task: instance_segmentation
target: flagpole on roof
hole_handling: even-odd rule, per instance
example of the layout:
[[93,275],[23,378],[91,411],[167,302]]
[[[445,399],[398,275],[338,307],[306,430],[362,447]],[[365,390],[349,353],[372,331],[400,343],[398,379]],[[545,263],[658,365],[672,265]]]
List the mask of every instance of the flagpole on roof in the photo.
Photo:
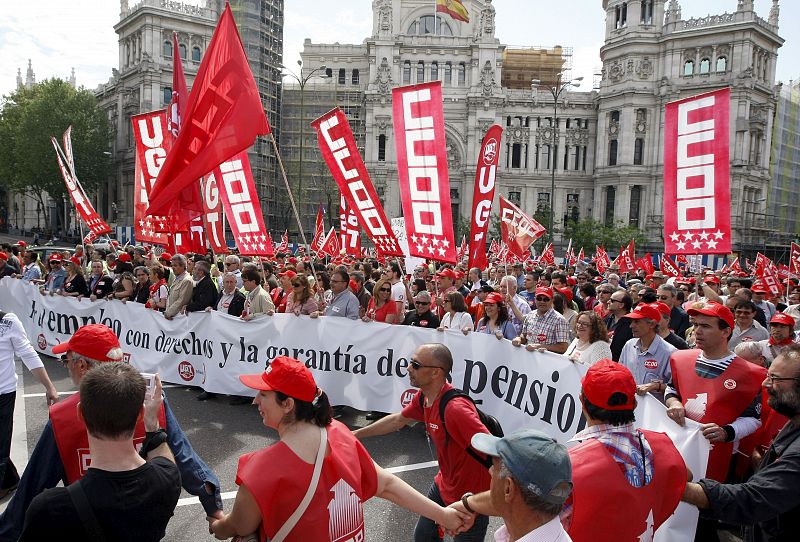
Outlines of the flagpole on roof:
[[437,0],[433,0],[433,5],[434,11],[433,9],[434,17],[434,35],[438,35],[437,26],[438,19],[437,12]]
[[[293,194],[292,193],[281,157],[273,133],[269,132],[269,139],[272,144],[286,189],[299,230],[303,244],[310,247],[307,241]],[[316,279],[316,270],[313,262],[314,258],[309,255],[309,261],[314,278]]]

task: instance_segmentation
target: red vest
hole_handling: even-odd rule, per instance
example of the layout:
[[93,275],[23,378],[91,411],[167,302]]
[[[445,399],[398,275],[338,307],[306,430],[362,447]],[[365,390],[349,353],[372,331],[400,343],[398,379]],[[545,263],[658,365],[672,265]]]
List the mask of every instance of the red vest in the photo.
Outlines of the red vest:
[[[684,350],[674,352],[670,359],[672,375],[686,410],[686,417],[701,423],[715,423],[721,427],[734,421],[750,405],[761,389],[761,385],[766,375],[766,369],[751,363],[737,356],[720,376],[711,379],[699,377],[694,369],[700,350]],[[705,477],[724,482],[728,472],[733,448],[733,442],[713,443],[709,458]]]
[[635,542],[652,539],[641,536],[647,533],[653,534],[674,512],[678,505],[687,481],[687,471],[684,461],[669,437],[665,434],[644,430],[639,430],[646,439],[653,452],[654,471],[650,483],[640,488],[631,485],[605,446],[593,438],[569,450],[574,487],[572,492],[573,512],[571,524],[568,533],[574,542]]
[[[68,484],[75,482],[83,477],[90,465],[91,459],[86,428],[82,420],[78,417],[77,406],[80,401],[80,393],[76,394],[51,406],[49,413],[54,435],[61,460],[66,472]],[[138,450],[145,438],[145,431],[143,421],[140,416],[134,432],[134,444]],[[166,427],[163,403],[159,415],[159,422],[161,427]]]

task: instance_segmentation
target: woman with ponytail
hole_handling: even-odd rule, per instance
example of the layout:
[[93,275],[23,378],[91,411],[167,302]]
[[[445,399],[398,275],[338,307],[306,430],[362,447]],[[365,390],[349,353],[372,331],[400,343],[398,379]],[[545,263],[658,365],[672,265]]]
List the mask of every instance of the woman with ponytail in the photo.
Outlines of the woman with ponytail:
[[376,495],[389,500],[415,513],[429,517],[448,530],[456,531],[467,518],[454,509],[441,507],[377,465],[363,446],[342,423],[332,419],[330,403],[326,394],[317,387],[309,369],[298,360],[282,356],[275,359],[263,374],[239,376],[243,385],[259,391],[254,400],[265,426],[277,430],[280,441],[266,448],[240,456],[236,480],[239,487],[232,510],[221,519],[211,521],[210,530],[218,539],[249,535],[258,530],[257,540],[316,542],[337,540],[346,535],[355,540],[368,540],[364,533],[363,502]]

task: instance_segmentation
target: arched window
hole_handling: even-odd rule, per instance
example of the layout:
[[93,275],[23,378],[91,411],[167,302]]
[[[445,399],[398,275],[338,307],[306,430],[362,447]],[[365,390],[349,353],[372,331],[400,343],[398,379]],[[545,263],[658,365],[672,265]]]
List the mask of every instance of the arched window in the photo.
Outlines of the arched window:
[[710,59],[706,58],[703,58],[700,63],[700,73],[703,74],[708,74],[710,71]]
[[431,63],[431,67],[430,76],[431,81],[435,81],[438,80],[439,76],[438,71],[438,63],[434,61],[434,62]]
[[200,47],[196,46],[195,45],[192,49],[192,58],[191,56],[192,61],[196,62],[200,62],[201,58],[201,52]]
[[727,69],[727,58],[724,56],[722,56],[717,59],[716,68],[716,72],[720,73],[721,72],[725,72]]
[[410,84],[411,80],[411,65],[410,61],[406,60],[403,65],[403,70],[402,79],[404,84]]
[[461,62],[463,63],[459,63],[458,68],[458,85],[460,86],[465,86],[466,68],[465,63]]
[[419,61],[417,64],[416,82],[421,83],[425,81],[424,65],[424,61]]
[[169,58],[172,57],[173,53],[173,49],[172,42],[167,40],[166,39],[163,43],[163,49],[162,53],[165,58]]
[[182,44],[179,44],[179,54],[181,59],[186,60],[187,56],[187,49],[186,45]]
[[684,65],[684,76],[689,76],[693,75],[694,71],[694,62],[690,60],[687,60]]
[[435,34],[447,36],[452,36],[452,31],[447,22],[440,17],[435,17],[431,15],[426,15],[411,23],[408,30],[408,35],[431,35]]
[[332,68],[326,68],[325,71],[325,76],[330,78],[331,76],[332,78]]
[[359,78],[360,74],[358,69],[353,69],[352,74],[351,81],[353,85],[358,85],[359,83]]

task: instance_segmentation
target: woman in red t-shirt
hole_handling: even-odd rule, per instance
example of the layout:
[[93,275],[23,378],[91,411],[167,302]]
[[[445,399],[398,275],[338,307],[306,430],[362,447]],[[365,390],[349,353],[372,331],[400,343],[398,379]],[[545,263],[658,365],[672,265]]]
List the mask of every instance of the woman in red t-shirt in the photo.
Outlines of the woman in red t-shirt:
[[[239,376],[243,385],[259,391],[254,401],[263,420],[264,425],[277,431],[281,441],[266,448],[240,456],[236,479],[239,488],[231,512],[211,522],[210,529],[218,539],[249,535],[259,530],[258,540],[273,540],[279,532],[288,530],[283,542],[327,542],[341,539],[370,540],[364,533],[363,503],[375,495],[391,501],[415,513],[428,517],[449,530],[458,530],[470,516],[463,516],[454,509],[442,507],[423,496],[397,477],[384,470],[374,462],[367,451],[346,426],[332,418],[332,410],[326,394],[317,387],[309,369],[297,359],[281,356],[274,359],[265,373]],[[283,526],[293,514],[309,489],[323,434],[327,439],[321,470],[309,504],[294,525]]]
[[366,312],[362,320],[366,322],[377,321],[392,324],[398,323],[401,319],[398,312],[397,303],[391,299],[391,285],[389,280],[381,279],[377,281],[373,290],[373,296],[370,301]]

